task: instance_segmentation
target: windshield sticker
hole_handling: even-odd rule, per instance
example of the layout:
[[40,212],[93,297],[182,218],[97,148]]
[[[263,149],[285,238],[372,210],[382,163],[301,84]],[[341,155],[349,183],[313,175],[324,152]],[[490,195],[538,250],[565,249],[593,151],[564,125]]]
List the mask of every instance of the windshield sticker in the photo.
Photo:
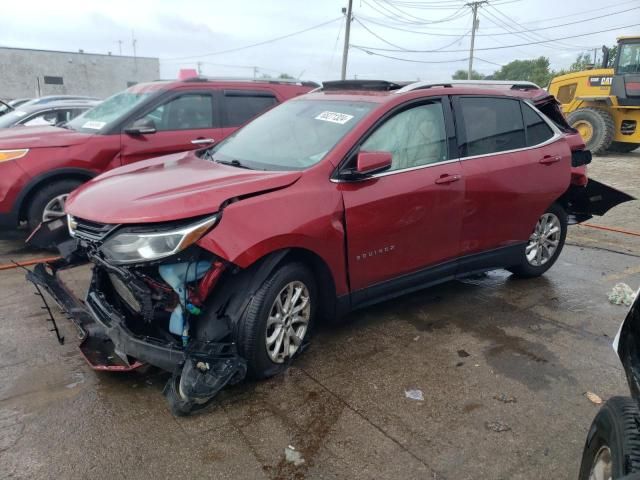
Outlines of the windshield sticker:
[[101,129],[105,124],[106,126],[106,122],[96,121],[88,121],[83,124],[81,128],[91,129],[95,129],[97,130]]
[[14,113],[17,116],[22,117],[26,115],[28,113],[23,111],[17,110],[15,110]]
[[344,125],[355,116],[342,113],[328,111],[324,111],[315,117],[315,119]]

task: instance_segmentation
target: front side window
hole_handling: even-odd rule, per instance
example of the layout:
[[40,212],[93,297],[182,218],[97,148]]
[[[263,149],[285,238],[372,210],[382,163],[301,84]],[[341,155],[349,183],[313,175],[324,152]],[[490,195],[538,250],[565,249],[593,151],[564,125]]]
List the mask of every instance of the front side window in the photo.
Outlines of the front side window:
[[438,101],[408,109],[392,117],[376,130],[361,146],[360,151],[383,151],[392,153],[392,165],[390,170],[400,170],[439,162],[447,159],[446,137],[443,111],[442,106]]
[[213,158],[217,161],[226,162],[236,161],[249,168],[272,170],[303,170],[321,161],[329,151],[371,111],[376,104],[371,102],[323,100],[300,100],[287,101],[259,116],[244,127],[212,149]]
[[145,116],[145,118],[153,120],[158,131],[187,130],[213,128],[213,111],[212,96],[208,94],[186,94],[175,98],[159,106]]
[[525,134],[519,100],[514,99],[479,97],[460,97],[459,102],[466,141],[462,144],[463,156],[474,156],[525,148]]
[[58,111],[47,111],[49,112],[44,112],[33,117],[22,123],[25,126],[34,126],[55,125],[58,121]]
[[538,113],[525,103],[522,103],[522,110],[524,121],[526,128],[527,142],[527,146],[533,146],[541,144],[550,139],[554,136],[554,132]]
[[67,124],[67,127],[77,131],[92,133],[98,133],[107,129],[109,125],[114,123],[123,118],[150,96],[153,92],[141,92],[123,91],[107,99],[95,107],[78,116]]
[[240,126],[275,105],[277,101],[275,97],[270,95],[251,95],[244,92],[232,93],[234,92],[225,92],[224,97],[224,106],[225,116],[223,120],[223,127],[235,127]]
[[624,74],[625,73],[640,73],[640,44],[621,44],[620,48],[618,66],[616,73]]

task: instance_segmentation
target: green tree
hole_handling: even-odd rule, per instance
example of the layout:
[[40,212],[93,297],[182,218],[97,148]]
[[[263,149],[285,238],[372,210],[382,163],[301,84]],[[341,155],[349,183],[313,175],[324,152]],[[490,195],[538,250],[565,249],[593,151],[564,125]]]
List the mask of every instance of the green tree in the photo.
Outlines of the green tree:
[[575,61],[571,64],[569,68],[569,72],[575,72],[585,70],[589,68],[594,65],[593,58],[590,54],[585,52],[578,55]]
[[[452,76],[453,81],[454,80],[467,80],[467,76],[468,72],[469,71],[465,70],[460,69],[462,70],[457,70]],[[481,80],[485,78],[482,74],[474,70],[472,70],[471,80]]]
[[280,79],[285,79],[292,80],[296,79],[291,75],[286,73],[282,73],[277,77]]
[[503,66],[492,75],[492,79],[499,80],[530,81],[544,87],[548,84],[553,75],[549,68],[549,58],[543,56],[532,60],[515,60]]

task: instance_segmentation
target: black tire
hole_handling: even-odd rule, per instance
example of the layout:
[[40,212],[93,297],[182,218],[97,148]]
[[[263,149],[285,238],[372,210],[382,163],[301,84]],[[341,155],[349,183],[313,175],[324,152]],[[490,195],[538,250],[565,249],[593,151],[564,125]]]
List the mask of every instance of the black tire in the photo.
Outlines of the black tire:
[[69,179],[56,181],[39,189],[31,199],[26,212],[29,231],[33,231],[42,221],[44,209],[51,200],[60,195],[68,194],[82,184],[82,181]]
[[612,479],[618,479],[626,475],[640,471],[640,432],[639,428],[640,414],[636,400],[628,397],[612,397],[601,408],[594,419],[589,431],[583,452],[579,476],[579,480],[589,480],[590,475],[598,454],[604,447],[609,448],[611,457]]
[[620,153],[629,153],[635,150],[640,147],[640,143],[635,143],[617,142],[613,141],[609,148],[609,152]]
[[298,281],[303,283],[309,292],[310,314],[308,325],[302,344],[293,356],[294,359],[303,349],[308,342],[313,330],[313,323],[317,315],[318,305],[318,298],[316,282],[312,273],[303,263],[286,263],[276,269],[257,291],[238,325],[235,333],[236,341],[240,355],[247,361],[248,373],[252,378],[258,379],[271,377],[285,370],[290,362],[291,358],[283,363],[276,363],[269,357],[266,346],[267,322],[268,316],[277,296],[285,286],[291,282]]
[[568,225],[566,211],[558,204],[554,203],[543,214],[551,213],[557,217],[560,223],[561,228],[559,242],[554,253],[548,261],[541,265],[532,265],[527,258],[526,253],[526,244],[522,247],[521,254],[521,259],[519,264],[509,267],[508,270],[519,277],[526,278],[538,277],[546,272],[555,263],[563,248],[566,238]]
[[590,139],[585,142],[588,149],[594,154],[601,154],[607,151],[611,145],[615,130],[615,125],[612,117],[607,111],[595,108],[586,107],[588,108],[582,108],[570,113],[567,117],[568,123],[572,126],[579,122],[585,122],[590,125],[593,133]]

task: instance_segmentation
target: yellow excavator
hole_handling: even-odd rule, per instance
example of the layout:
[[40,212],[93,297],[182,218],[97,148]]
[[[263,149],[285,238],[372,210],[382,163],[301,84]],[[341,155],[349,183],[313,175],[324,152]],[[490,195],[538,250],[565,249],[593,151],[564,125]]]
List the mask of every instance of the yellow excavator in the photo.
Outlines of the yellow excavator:
[[584,140],[587,147],[593,154],[600,154],[607,151],[628,153],[640,146],[640,131],[638,127],[640,120],[640,36],[626,36],[617,39],[617,54],[612,68],[607,68],[609,57],[609,50],[603,46],[603,55],[602,68],[592,69],[571,73],[553,78],[548,88],[549,93],[553,94],[560,103],[569,124],[578,130]]

